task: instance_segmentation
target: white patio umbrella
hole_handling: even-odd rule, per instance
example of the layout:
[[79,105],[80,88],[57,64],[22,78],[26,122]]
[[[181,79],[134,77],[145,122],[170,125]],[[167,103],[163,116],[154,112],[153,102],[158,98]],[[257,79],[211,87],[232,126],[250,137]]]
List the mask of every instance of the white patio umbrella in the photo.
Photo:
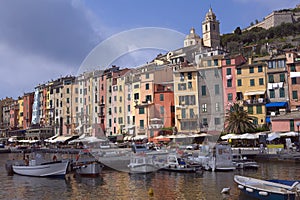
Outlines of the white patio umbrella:
[[235,137],[238,135],[234,134],[227,134],[223,136],[221,136],[221,138],[222,140],[235,139]]

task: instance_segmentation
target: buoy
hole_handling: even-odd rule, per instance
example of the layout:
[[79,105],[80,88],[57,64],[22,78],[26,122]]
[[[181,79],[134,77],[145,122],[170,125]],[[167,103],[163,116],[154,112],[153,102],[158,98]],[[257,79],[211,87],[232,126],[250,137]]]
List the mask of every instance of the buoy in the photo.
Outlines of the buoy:
[[244,186],[242,185],[238,185],[239,190],[240,189],[244,189]]
[[149,196],[153,196],[154,193],[152,188],[150,188],[148,192]]
[[230,189],[232,188],[229,187],[227,188],[223,188],[221,192],[221,193],[225,194],[229,194],[230,193]]
[[262,191],[261,192],[260,190],[259,195],[264,196],[268,196],[268,192]]

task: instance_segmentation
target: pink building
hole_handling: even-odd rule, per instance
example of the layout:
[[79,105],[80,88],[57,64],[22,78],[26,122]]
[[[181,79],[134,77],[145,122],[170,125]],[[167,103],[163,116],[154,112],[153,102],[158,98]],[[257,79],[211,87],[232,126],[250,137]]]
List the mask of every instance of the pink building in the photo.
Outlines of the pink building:
[[272,132],[291,132],[289,131],[299,132],[300,124],[300,116],[299,112],[292,112],[284,115],[280,115],[272,117],[271,116],[271,120],[272,128],[271,127]]
[[225,113],[227,109],[229,109],[231,103],[238,101],[236,100],[241,100],[243,99],[242,95],[236,92],[236,87],[237,85],[236,74],[239,73],[236,69],[236,66],[238,66],[246,62],[247,60],[241,55],[238,55],[223,59],[222,62],[223,89],[224,93],[223,92],[224,104]]

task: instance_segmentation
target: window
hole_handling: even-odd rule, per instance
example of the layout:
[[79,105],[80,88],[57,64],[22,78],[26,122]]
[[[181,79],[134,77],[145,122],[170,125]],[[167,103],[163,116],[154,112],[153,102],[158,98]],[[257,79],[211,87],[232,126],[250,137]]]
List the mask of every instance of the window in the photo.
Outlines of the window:
[[218,60],[216,59],[214,59],[214,66],[218,66]]
[[226,75],[231,75],[231,68],[227,68],[226,71]]
[[203,126],[208,126],[208,122],[207,118],[203,118],[202,121]]
[[149,73],[146,73],[145,75],[146,79],[149,79],[150,75],[149,77]]
[[285,74],[281,73],[283,74],[280,74],[280,82],[285,82]]
[[262,114],[262,107],[263,106],[260,105],[256,106],[256,114]]
[[298,99],[298,96],[297,91],[292,91],[292,99]]
[[220,93],[220,88],[218,84],[216,84],[215,87],[215,95],[219,95]]
[[291,73],[292,72],[296,72],[296,69],[294,64],[292,64],[290,68]]
[[70,89],[68,87],[66,90],[67,95],[68,94],[70,93]]
[[220,103],[218,101],[215,105],[216,112],[219,112],[220,110]]
[[294,131],[294,120],[292,118],[290,121],[290,131]]
[[139,110],[139,114],[145,114],[145,110],[144,107],[140,107]]
[[295,77],[291,78],[291,81],[293,85],[296,84],[297,84],[297,79],[298,78]]
[[249,67],[249,73],[254,73],[254,67]]
[[195,117],[194,110],[192,109],[190,109],[189,113],[190,111],[190,118],[193,119]]
[[186,109],[181,109],[181,115],[182,119],[185,119],[186,117]]
[[273,89],[268,91],[270,92],[270,98],[275,98],[275,90]]
[[202,104],[202,112],[207,112],[207,104]]
[[164,94],[160,94],[160,101],[164,101]]
[[188,82],[188,88],[191,89],[192,87],[192,82]]
[[135,89],[139,88],[139,84],[135,84],[134,86],[134,90]]
[[231,60],[230,59],[226,59],[226,65],[230,65],[231,64]]
[[232,79],[227,79],[227,87],[232,87]]
[[250,79],[250,86],[255,86],[255,82],[254,79]]
[[192,80],[192,72],[188,72],[188,80]]
[[206,96],[206,85],[204,85],[202,86],[201,87],[202,96]]
[[184,81],[184,73],[180,73],[180,81]]
[[220,118],[215,118],[214,121],[215,121],[215,125],[220,125],[221,123],[221,122]]
[[130,105],[127,105],[127,111],[130,112],[131,110]]
[[139,98],[139,93],[135,93],[134,96],[134,100],[138,100]]
[[152,96],[150,95],[146,95],[145,99],[146,97],[145,101],[146,99],[146,103],[147,102],[151,101],[150,102],[152,101]]
[[207,62],[207,66],[212,66],[211,60],[208,60]]
[[242,81],[243,80],[239,79],[237,81],[237,86],[242,86]]
[[149,90],[149,84],[148,82],[145,86],[145,89],[148,90]]
[[237,68],[237,73],[238,75],[242,74],[242,72],[241,68]]
[[186,90],[186,83],[179,83],[178,86],[178,90]]
[[248,112],[249,114],[253,114],[253,106],[248,106]]
[[274,74],[273,76],[272,74],[268,76],[269,83],[274,83]]
[[258,66],[258,72],[263,72],[263,70],[262,66]]
[[286,97],[285,96],[285,89],[284,88],[280,88],[279,90],[279,94],[280,98]]
[[264,85],[264,79],[263,78],[259,78],[259,85]]
[[144,120],[140,120],[140,129],[144,129]]
[[120,96],[119,99],[120,102],[122,102],[122,96]]
[[228,101],[232,101],[233,99],[233,94],[232,93],[228,93],[228,96],[227,94]]
[[163,111],[165,111],[164,106],[160,106],[160,114],[162,114],[162,116],[165,112]]

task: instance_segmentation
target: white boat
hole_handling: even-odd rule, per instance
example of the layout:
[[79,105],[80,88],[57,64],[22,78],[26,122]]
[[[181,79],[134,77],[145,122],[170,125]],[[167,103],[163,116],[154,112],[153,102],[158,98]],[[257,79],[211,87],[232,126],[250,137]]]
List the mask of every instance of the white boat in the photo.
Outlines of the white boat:
[[200,148],[200,152],[198,156],[189,158],[189,162],[200,164],[205,170],[218,171],[231,171],[236,169],[236,168],[232,160],[232,155],[231,146],[227,145],[216,144],[215,146],[211,147],[207,145],[205,145]]
[[178,158],[176,154],[169,154],[167,157],[166,163],[165,161],[163,168],[162,166],[161,169],[166,171],[183,172],[195,172],[202,171],[200,165],[192,165],[186,162],[183,158],[179,157]]
[[63,177],[66,175],[69,164],[69,160],[64,160],[49,162],[38,164],[37,165],[36,160],[31,160],[28,165],[15,163],[12,167],[14,173],[21,175],[27,176],[44,177]]
[[154,165],[152,156],[148,156],[145,154],[143,155],[135,155],[131,157],[130,162],[128,166],[130,170],[130,173],[150,173],[158,170],[159,169],[158,167]]
[[[299,182],[295,181],[288,181],[276,180],[270,181],[258,179],[243,176],[235,175],[234,177],[234,181],[238,184],[238,188],[244,193],[249,196],[253,197],[257,199],[272,200],[294,200],[299,198],[300,189],[300,185]],[[288,185],[287,182],[291,182]]]
[[99,176],[102,171],[103,167],[104,166],[100,163],[96,161],[88,161],[84,162],[75,163],[77,164],[74,166],[76,173],[82,176],[95,177]]

